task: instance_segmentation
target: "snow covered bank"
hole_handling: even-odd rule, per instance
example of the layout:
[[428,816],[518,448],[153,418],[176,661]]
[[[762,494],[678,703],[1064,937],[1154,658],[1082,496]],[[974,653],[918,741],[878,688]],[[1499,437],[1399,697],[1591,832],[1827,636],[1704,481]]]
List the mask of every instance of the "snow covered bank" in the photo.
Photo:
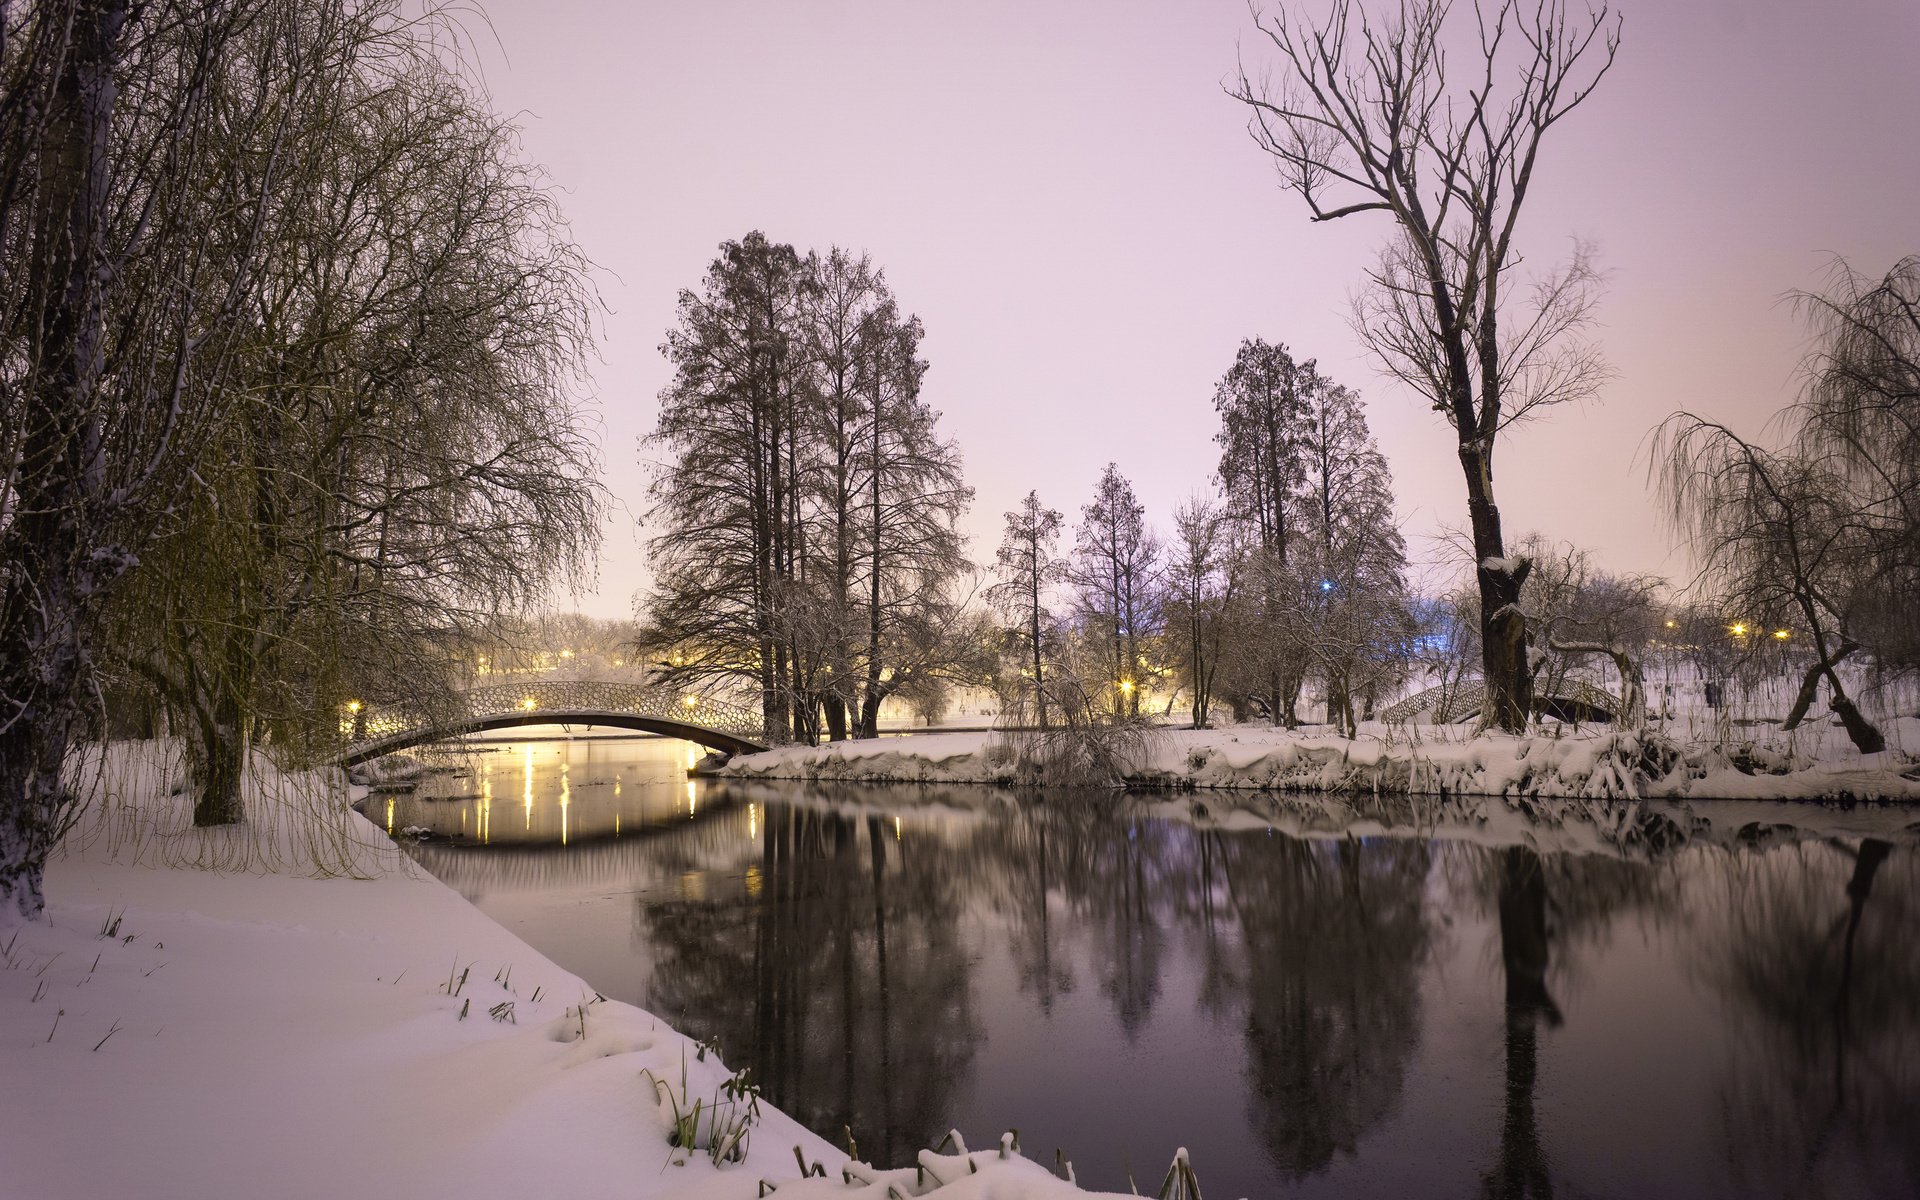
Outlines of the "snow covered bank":
[[[120,751],[101,775],[111,794],[48,871],[48,916],[0,932],[0,1192],[25,1197],[543,1197],[759,1197],[765,1180],[784,1199],[937,1195],[942,1200],[1045,1200],[1085,1194],[1009,1150],[932,1155],[887,1173],[858,1164],[752,1095],[751,1083],[641,1009],[607,1000],[472,908],[453,891],[416,870],[320,780],[275,778],[250,797],[246,829],[193,832],[187,798],[168,796],[174,774],[156,754]],[[678,1117],[693,1133],[691,1150],[669,1144]],[[737,1141],[744,1161],[716,1163]]]
[[[1867,756],[1718,743],[1686,745],[1609,731],[1551,736],[1488,735],[1447,741],[1379,729],[1350,741],[1332,734],[1246,726],[1219,730],[1162,730],[1151,736],[1127,777],[1136,786],[1378,794],[1697,799],[1920,801],[1920,762],[1898,750]],[[880,782],[977,783],[1016,786],[1043,783],[1013,745],[995,734],[974,732],[921,735],[781,748],[736,759],[724,769],[727,776]],[[1907,745],[1920,745],[1920,729],[1906,730]]]

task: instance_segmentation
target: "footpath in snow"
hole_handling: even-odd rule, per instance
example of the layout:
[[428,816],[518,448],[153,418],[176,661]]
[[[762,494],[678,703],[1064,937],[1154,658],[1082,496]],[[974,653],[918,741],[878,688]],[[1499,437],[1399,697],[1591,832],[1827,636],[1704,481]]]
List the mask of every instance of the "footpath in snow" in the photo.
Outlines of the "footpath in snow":
[[[1744,742],[1686,744],[1609,729],[1553,735],[1465,737],[1459,727],[1368,727],[1353,741],[1325,729],[1298,731],[1258,726],[1219,729],[1155,729],[1127,759],[1126,779],[1134,786],[1409,795],[1480,795],[1537,798],[1920,801],[1920,760],[1897,749],[1866,756],[1813,737],[1784,745]],[[735,759],[722,770],[730,777],[989,784],[1010,787],[1045,783],[1015,740],[995,732],[925,733],[811,746],[789,746]],[[1920,746],[1920,719],[1904,718],[1893,731],[1896,745]]]
[[237,830],[193,831],[186,799],[168,796],[173,774],[151,747],[119,747],[99,777],[107,793],[48,870],[48,912],[39,920],[0,927],[0,1195],[61,1198],[381,1197],[533,1200],[540,1197],[837,1200],[932,1196],[942,1200],[1060,1200],[1088,1195],[1006,1146],[972,1151],[950,1146],[884,1171],[855,1162],[746,1090],[752,1083],[642,1009],[605,999],[422,873],[318,779],[272,779]]

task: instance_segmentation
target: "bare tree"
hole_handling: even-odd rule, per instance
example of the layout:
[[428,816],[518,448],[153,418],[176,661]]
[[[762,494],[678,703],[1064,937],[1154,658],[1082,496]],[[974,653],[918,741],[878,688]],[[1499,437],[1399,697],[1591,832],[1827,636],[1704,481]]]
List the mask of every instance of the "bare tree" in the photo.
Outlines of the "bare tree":
[[[498,614],[538,602],[554,580],[591,559],[598,514],[597,464],[579,425],[570,388],[590,336],[587,270],[540,178],[518,160],[513,129],[482,108],[430,24],[377,7],[338,13],[300,7],[248,29],[230,57],[239,77],[272,77],[264,64],[281,59],[326,63],[326,90],[285,113],[288,167],[267,206],[259,265],[244,300],[250,326],[228,375],[241,400],[205,444],[182,510],[145,558],[124,601],[126,659],[183,721],[200,825],[236,822],[246,754],[265,727],[282,751],[331,747],[349,701],[433,706],[456,685],[455,646]],[[250,146],[229,147],[245,179]]]
[[938,432],[939,413],[922,397],[921,322],[902,312],[879,269],[843,248],[804,256],[757,233],[723,247],[700,294],[682,292],[678,322],[663,349],[676,366],[652,443],[671,452],[653,481],[656,589],[646,600],[643,638],[665,683],[697,686],[749,680],[760,690],[767,738],[875,736],[880,706],[914,675],[969,672],[970,644],[928,636],[951,616],[968,569],[956,523],[971,501],[957,446]]
[[1538,623],[1547,650],[1571,661],[1600,656],[1611,663],[1620,677],[1620,708],[1616,719],[1623,728],[1643,730],[1647,720],[1645,656],[1662,625],[1660,598],[1666,581],[1647,574],[1620,576],[1594,569],[1588,554],[1569,548],[1561,559],[1572,567],[1548,610],[1536,611],[1532,595],[1527,596],[1529,620]]
[[1115,713],[1137,717],[1144,662],[1141,648],[1152,632],[1156,566],[1160,547],[1128,482],[1110,462],[1097,484],[1094,499],[1083,508],[1076,540],[1076,557],[1069,573],[1077,591],[1080,608],[1088,619],[1086,631],[1095,635],[1104,647],[1111,688],[1096,688],[1098,694],[1111,696]]
[[1304,496],[1308,395],[1326,385],[1311,360],[1299,364],[1284,345],[1248,338],[1238,348],[1234,363],[1216,386],[1214,402],[1222,424],[1214,439],[1221,448],[1218,475],[1231,517],[1241,526],[1248,584],[1237,610],[1242,631],[1236,656],[1235,695],[1260,698],[1272,720],[1292,728],[1298,723],[1296,707],[1306,668],[1306,637],[1297,600],[1300,561],[1297,552],[1311,526],[1312,502]]
[[1223,513],[1216,504],[1196,495],[1174,510],[1174,532],[1161,605],[1171,656],[1191,695],[1192,726],[1197,729],[1207,727],[1225,632],[1226,609],[1235,586],[1237,558],[1233,555]]
[[1044,627],[1051,622],[1046,603],[1049,590],[1065,576],[1067,562],[1057,557],[1056,546],[1063,519],[1057,510],[1048,509],[1038,500],[1037,493],[1031,490],[1018,509],[1007,513],[1003,539],[997,553],[997,570],[1001,581],[988,590],[988,600],[1016,626],[1027,643],[1027,660],[1030,664],[1031,692],[1041,729],[1048,728],[1047,679]]
[[1802,695],[1821,677],[1828,683],[1831,706],[1856,746],[1866,754],[1884,749],[1885,738],[1851,700],[1835,667],[1860,648],[1851,624],[1863,581],[1875,575],[1874,522],[1864,518],[1843,477],[1820,462],[1791,454],[1769,452],[1721,424],[1678,412],[1657,429],[1652,460],[1676,526],[1688,534],[1702,573],[1700,582],[1733,606],[1736,634],[1791,622],[1806,631],[1813,653]]
[[1621,26],[1604,8],[1571,20],[1563,0],[1475,0],[1474,61],[1467,73],[1450,73],[1444,48],[1455,29],[1448,0],[1404,0],[1385,18],[1372,18],[1347,0],[1335,0],[1324,21],[1282,14],[1255,20],[1280,57],[1284,77],[1277,87],[1242,70],[1228,92],[1250,108],[1252,135],[1317,222],[1377,211],[1390,214],[1396,228],[1356,307],[1355,325],[1386,371],[1418,390],[1453,426],[1466,485],[1481,603],[1483,665],[1489,700],[1482,722],[1517,731],[1528,721],[1526,624],[1517,600],[1530,566],[1508,556],[1493,486],[1493,457],[1500,432],[1546,407],[1591,395],[1605,376],[1596,353],[1577,338],[1593,311],[1596,279],[1586,247],[1577,247],[1570,262],[1535,281],[1531,296],[1515,301],[1516,230],[1547,133],[1589,97],[1614,60]]
[[[256,19],[292,19],[264,1],[135,4],[127,0],[51,0],[22,8],[0,7],[0,496],[0,910],[32,916],[41,910],[43,863],[78,801],[64,779],[69,744],[95,697],[93,629],[116,582],[132,566],[188,481],[195,452],[233,400],[223,378],[235,352],[243,295],[256,264],[262,212],[285,148],[278,117],[283,99],[325,83],[323,64],[282,59],[256,87],[222,71],[238,33]],[[256,174],[236,179],[211,148],[222,124],[251,130]],[[217,239],[205,219],[214,206],[238,216],[232,238]]]
[[1846,479],[1872,546],[1874,568],[1854,609],[1855,629],[1882,667],[1920,668],[1920,256],[1907,256],[1880,278],[1862,275],[1843,262],[1835,263],[1832,285],[1825,294],[1800,294],[1797,298],[1817,336],[1816,345],[1807,362],[1808,388],[1792,413],[1801,455],[1827,462]]
[[699,291],[681,291],[675,324],[662,348],[676,372],[661,396],[661,410],[651,442],[669,451],[652,484],[654,592],[645,602],[643,642],[669,682],[748,681],[759,693],[766,739],[788,741],[794,732],[791,656],[780,605],[795,592],[805,530],[801,520],[801,433],[808,382],[804,320],[812,269],[790,245],[773,243],[757,231],[722,247]]

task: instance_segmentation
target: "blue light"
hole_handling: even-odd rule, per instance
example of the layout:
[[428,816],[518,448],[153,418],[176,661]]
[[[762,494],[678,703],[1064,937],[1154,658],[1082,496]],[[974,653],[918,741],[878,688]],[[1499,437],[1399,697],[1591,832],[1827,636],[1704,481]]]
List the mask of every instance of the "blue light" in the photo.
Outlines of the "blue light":
[[1320,590],[1324,593],[1333,591],[1335,586],[1332,580],[1322,579],[1319,583]]

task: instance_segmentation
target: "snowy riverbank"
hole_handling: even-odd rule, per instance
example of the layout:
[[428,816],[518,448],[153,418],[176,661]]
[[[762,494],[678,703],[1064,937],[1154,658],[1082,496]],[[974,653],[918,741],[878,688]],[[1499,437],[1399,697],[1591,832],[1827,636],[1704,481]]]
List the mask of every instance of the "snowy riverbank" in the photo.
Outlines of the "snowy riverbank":
[[[1767,800],[1818,799],[1920,801],[1920,758],[1899,749],[1865,757],[1820,732],[1785,744],[1746,742],[1680,744],[1605,730],[1558,736],[1466,735],[1457,727],[1373,728],[1351,741],[1325,730],[1291,731],[1258,725],[1211,730],[1163,729],[1150,734],[1128,768],[1128,782],[1145,787],[1426,795]],[[987,732],[954,732],[780,748],[736,759],[723,770],[727,776],[876,782],[971,783],[1013,786],[1042,782],[1007,739]],[[1920,746],[1920,719],[1905,718],[1889,731],[1894,745]]]
[[[676,1112],[702,1103],[697,1147],[711,1142],[716,1098],[724,1143],[746,1101],[728,1095],[726,1067],[647,1012],[598,995],[419,870],[319,781],[277,778],[250,799],[248,826],[215,832],[192,831],[186,799],[167,796],[172,774],[147,747],[120,747],[98,777],[107,794],[48,870],[48,913],[37,921],[0,927],[0,1191],[24,1197],[498,1197],[756,1198],[766,1180],[784,1200],[933,1195],[942,1200],[1048,1200],[1084,1194],[1016,1153],[932,1154],[884,1173],[854,1162],[764,1102],[747,1133],[744,1161],[715,1166],[706,1150],[670,1146]],[[796,1152],[822,1175],[803,1182]]]

